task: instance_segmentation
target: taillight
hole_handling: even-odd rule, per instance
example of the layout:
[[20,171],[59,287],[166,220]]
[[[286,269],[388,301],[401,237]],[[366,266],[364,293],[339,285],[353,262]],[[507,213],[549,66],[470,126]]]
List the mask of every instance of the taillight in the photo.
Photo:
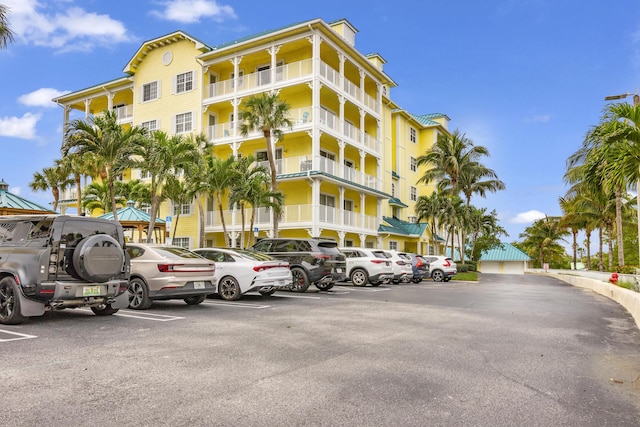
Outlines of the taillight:
[[417,261],[417,267],[422,267],[423,264],[421,260],[419,258]]
[[396,264],[401,266],[405,265],[405,262],[400,260],[399,260],[395,262],[397,263]]
[[200,266],[180,264],[158,264],[157,267],[160,272],[165,273],[173,273],[178,272],[182,273],[187,272],[197,272],[202,273],[215,272],[215,265]]
[[276,268],[281,267],[289,268],[289,266],[288,264],[284,265],[282,264],[279,264],[275,265],[264,265],[254,266],[253,269],[254,271],[259,272],[272,268]]
[[449,267],[451,264],[448,260],[444,260],[443,264],[445,267]]
[[157,267],[159,271],[165,273],[174,271],[174,265],[170,264],[158,264]]
[[375,259],[376,260],[371,260],[372,263],[379,264],[383,264],[387,262],[385,260],[381,260]]

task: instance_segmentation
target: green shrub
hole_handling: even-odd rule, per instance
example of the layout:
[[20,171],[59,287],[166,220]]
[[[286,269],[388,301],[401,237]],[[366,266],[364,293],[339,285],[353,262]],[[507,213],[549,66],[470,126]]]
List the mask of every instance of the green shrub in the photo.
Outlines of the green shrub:
[[627,265],[623,266],[617,266],[615,267],[615,271],[621,274],[635,274],[635,272],[637,268],[637,266],[633,265]]

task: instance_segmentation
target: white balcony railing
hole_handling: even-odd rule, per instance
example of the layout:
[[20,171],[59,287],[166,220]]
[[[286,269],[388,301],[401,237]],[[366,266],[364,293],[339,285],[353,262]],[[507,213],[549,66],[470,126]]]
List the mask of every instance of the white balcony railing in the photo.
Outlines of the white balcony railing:
[[133,117],[133,105],[125,105],[121,106],[115,107],[113,109],[116,114],[117,120],[120,122],[130,121]]

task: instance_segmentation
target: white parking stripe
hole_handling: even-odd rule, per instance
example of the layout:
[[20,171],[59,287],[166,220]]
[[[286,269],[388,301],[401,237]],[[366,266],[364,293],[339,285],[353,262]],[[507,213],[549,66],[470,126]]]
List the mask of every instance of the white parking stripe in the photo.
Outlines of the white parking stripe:
[[346,285],[338,285],[342,288],[340,289],[347,288],[351,291],[375,292],[384,291],[388,291],[391,289],[389,288],[367,287],[353,287]]
[[10,336],[15,336],[11,338],[1,338],[0,339],[0,343],[13,341],[27,339],[37,338],[37,336],[25,334],[4,330],[0,330],[0,338],[2,334],[6,334]]
[[204,305],[211,305],[228,306],[232,306],[244,308],[257,309],[261,309],[270,308],[270,305],[258,305],[249,303],[245,303],[229,301],[208,301],[201,303]]
[[314,296],[294,295],[275,294],[270,297],[272,298],[293,298],[312,299],[320,299],[320,297]]
[[148,312],[132,311],[128,310],[124,311],[122,310],[114,314],[116,316],[134,318],[163,322],[185,319],[185,317],[157,314],[152,312]]

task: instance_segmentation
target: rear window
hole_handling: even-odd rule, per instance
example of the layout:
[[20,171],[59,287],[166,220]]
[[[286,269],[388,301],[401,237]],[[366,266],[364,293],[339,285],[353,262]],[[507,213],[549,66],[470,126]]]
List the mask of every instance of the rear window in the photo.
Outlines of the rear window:
[[269,261],[274,260],[276,259],[268,255],[260,252],[247,250],[236,250],[235,252],[245,258],[258,261]]
[[385,252],[383,251],[372,251],[372,254],[377,258],[381,258],[386,259],[387,257]]
[[193,259],[203,259],[200,255],[186,249],[179,247],[154,247],[153,250],[161,256],[170,259],[188,258]]
[[83,220],[81,221],[65,221],[63,226],[61,243],[64,244],[68,247],[74,247],[85,238],[93,235],[104,234],[111,236],[117,241],[122,241],[118,235],[117,222]]

